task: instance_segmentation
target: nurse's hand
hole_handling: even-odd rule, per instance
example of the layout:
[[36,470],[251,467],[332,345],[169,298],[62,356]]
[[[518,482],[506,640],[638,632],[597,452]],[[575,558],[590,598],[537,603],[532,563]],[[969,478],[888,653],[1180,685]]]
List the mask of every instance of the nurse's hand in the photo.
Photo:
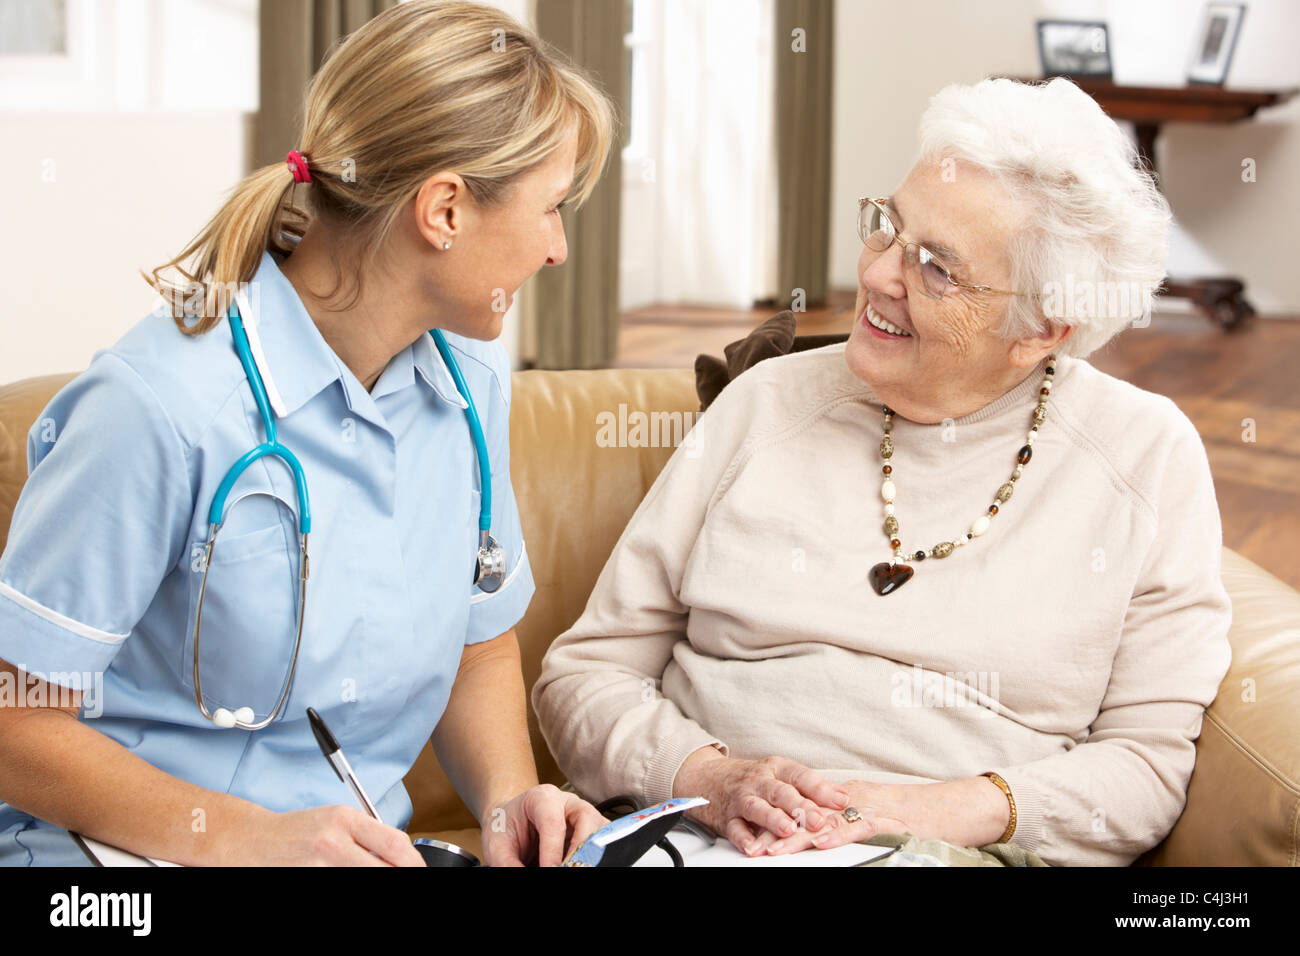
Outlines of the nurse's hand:
[[424,861],[406,833],[374,819],[358,808],[339,805],[278,813],[270,812],[258,816],[251,830],[237,835],[238,848],[225,862],[236,865],[329,866],[425,866]]
[[558,866],[589,836],[608,822],[592,805],[579,797],[549,784],[544,784],[524,791],[493,813],[484,823],[482,834],[484,861],[488,866],[522,866],[535,863],[541,866]]

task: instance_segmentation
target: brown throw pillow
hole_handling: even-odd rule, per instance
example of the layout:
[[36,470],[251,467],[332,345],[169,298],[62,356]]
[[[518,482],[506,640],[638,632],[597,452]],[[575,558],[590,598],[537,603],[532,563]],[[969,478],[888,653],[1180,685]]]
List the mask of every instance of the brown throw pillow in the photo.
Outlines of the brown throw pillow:
[[701,353],[695,361],[695,370],[697,393],[701,403],[700,411],[704,411],[728,383],[747,369],[767,358],[824,346],[848,340],[846,334],[796,336],[797,321],[793,312],[787,309],[765,321],[744,338],[726,346],[724,350],[725,361]]

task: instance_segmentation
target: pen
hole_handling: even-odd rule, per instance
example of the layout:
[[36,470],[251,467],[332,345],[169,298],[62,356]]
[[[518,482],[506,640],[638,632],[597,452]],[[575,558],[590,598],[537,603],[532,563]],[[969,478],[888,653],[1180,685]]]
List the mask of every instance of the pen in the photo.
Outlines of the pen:
[[314,734],[322,752],[342,782],[348,786],[356,800],[374,819],[382,821],[373,803],[356,777],[337,740],[317,712],[313,708],[307,707],[307,714]]

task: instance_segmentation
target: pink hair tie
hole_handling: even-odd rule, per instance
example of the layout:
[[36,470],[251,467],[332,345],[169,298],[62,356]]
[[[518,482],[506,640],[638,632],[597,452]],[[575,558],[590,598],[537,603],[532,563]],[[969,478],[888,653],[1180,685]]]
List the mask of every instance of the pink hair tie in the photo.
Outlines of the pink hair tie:
[[295,183],[311,183],[311,178],[306,160],[298,150],[290,150],[286,156],[286,162],[292,172]]

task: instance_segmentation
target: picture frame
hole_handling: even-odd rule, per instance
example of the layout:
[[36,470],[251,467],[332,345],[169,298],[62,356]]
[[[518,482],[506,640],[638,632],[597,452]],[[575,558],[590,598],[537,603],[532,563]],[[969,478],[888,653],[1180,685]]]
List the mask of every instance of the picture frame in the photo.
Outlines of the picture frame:
[[1044,77],[1063,76],[1074,76],[1112,79],[1112,71],[1108,27],[1105,22],[1090,21],[1036,20],[1040,61]]
[[1209,2],[1206,7],[1188,68],[1187,79],[1189,83],[1221,85],[1225,82],[1240,31],[1246,8],[1244,3]]

